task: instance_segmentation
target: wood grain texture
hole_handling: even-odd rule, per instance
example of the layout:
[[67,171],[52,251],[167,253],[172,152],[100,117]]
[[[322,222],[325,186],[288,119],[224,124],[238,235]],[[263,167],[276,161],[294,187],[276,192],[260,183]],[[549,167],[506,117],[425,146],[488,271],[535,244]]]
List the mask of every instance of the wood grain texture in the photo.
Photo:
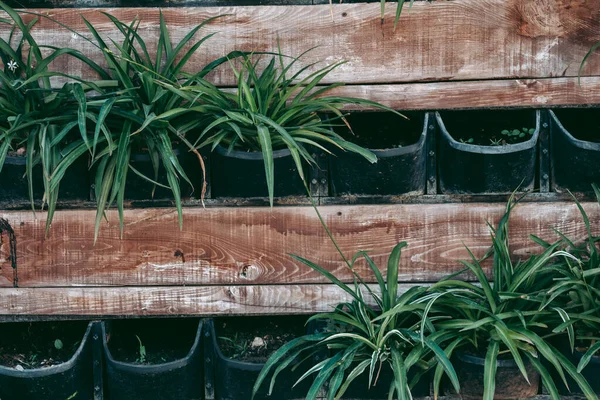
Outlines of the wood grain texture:
[[[446,82],[366,85],[351,85],[337,88],[330,94],[363,98],[367,98],[395,109],[406,110],[430,110],[484,108],[517,108],[521,107],[544,108],[560,106],[587,105],[600,104],[600,77],[582,77],[580,85],[577,78],[520,79],[471,81],[465,82]],[[347,105],[347,110],[371,108],[366,106]]]
[[[45,221],[41,213],[36,221],[30,212],[0,212],[14,227],[18,243],[17,266],[19,287],[82,286],[223,285],[327,283],[320,275],[289,257],[290,253],[303,256],[326,268],[345,281],[352,281],[351,276],[330,242],[311,207],[278,207],[272,208],[185,208],[183,230],[179,231],[176,213],[170,209],[142,209],[125,211],[125,231],[123,239],[119,239],[118,220],[114,212],[109,213],[110,223],[103,225],[98,243],[93,245],[94,210],[60,211],[56,213],[50,236],[44,240]],[[401,282],[420,282],[435,281],[448,273],[460,270],[457,260],[469,258],[464,246],[469,246],[476,255],[483,255],[490,244],[489,231],[485,221],[496,222],[504,212],[504,204],[472,204],[409,204],[366,206],[321,206],[321,213],[345,254],[349,256],[360,250],[368,250],[381,269],[385,269],[389,252],[399,241],[407,241],[410,246],[403,252],[399,277]],[[571,202],[524,203],[517,206],[511,217],[511,245],[515,257],[524,257],[540,249],[528,238],[528,234],[535,234],[547,240],[557,240],[553,227],[578,240],[585,237],[584,226],[576,206]],[[12,272],[5,261],[7,249],[3,246],[0,250],[0,264],[4,286],[9,286]],[[597,203],[584,203],[593,225],[600,222],[600,208]],[[370,283],[375,279],[362,262],[355,269]]]
[[[196,24],[210,17],[225,15],[200,32],[202,36],[216,31],[217,35],[205,44],[188,66],[188,71],[194,71],[235,49],[249,51],[276,51],[279,38],[283,54],[296,56],[313,46],[319,46],[306,55],[304,62],[322,61],[321,65],[346,60],[345,64],[333,71],[323,82],[340,81],[353,84],[518,78],[572,77],[577,75],[579,64],[591,45],[600,39],[600,8],[596,0],[454,0],[450,1],[416,2],[410,11],[404,13],[397,29],[393,31],[394,3],[387,7],[385,25],[380,25],[380,4],[344,4],[308,6],[296,6],[169,8],[162,10],[174,40],[179,40]],[[87,18],[105,36],[119,41],[119,35],[113,25],[96,9],[55,9],[39,10],[84,33],[86,29],[81,17]],[[36,36],[41,43],[74,47],[98,60],[102,58],[95,47],[48,20],[41,20],[35,29]],[[117,8],[104,10],[124,21],[131,21],[136,15],[141,18],[140,34],[155,44],[158,30],[158,8]],[[224,67],[212,74],[211,79],[220,86],[231,86],[234,82],[231,68]],[[56,65],[59,70],[73,74],[82,74],[82,65],[76,62],[67,62],[64,58]],[[588,75],[600,75],[600,56],[591,58],[584,72]]]
[[[290,314],[310,314],[329,311],[340,302],[349,300],[349,295],[334,285],[316,285],[227,286],[193,287],[71,288],[0,288],[0,320],[5,316],[33,315],[58,316],[127,316],[231,315]],[[399,293],[407,290],[411,285],[399,285]]]

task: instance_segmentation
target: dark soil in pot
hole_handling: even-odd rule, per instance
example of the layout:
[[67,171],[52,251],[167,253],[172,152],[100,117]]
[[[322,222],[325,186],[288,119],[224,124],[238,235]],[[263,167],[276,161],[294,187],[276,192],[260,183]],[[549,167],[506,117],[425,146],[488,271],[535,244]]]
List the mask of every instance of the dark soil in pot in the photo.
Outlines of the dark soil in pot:
[[343,138],[359,145],[362,147],[374,150],[383,150],[404,147],[417,143],[422,135],[425,114],[418,112],[401,112],[408,118],[404,118],[396,114],[389,112],[353,112],[346,117],[346,119],[352,129],[352,131],[340,120],[336,120],[334,123],[339,126],[335,128],[336,133],[340,134]]
[[[217,146],[210,156],[211,164],[211,189],[213,198],[226,197],[268,197],[268,191],[263,156],[262,152],[233,151]],[[299,196],[306,196],[307,194],[304,184],[298,173],[296,165],[288,149],[281,149],[273,152],[274,162],[274,197]],[[305,177],[308,181],[310,174],[310,168],[306,163],[303,167]]]
[[0,324],[0,398],[4,400],[73,399],[92,399],[94,390],[93,377],[92,343],[91,337],[93,325],[82,322],[57,322],[45,323],[30,323]]
[[[525,358],[523,358],[530,384],[525,380],[513,359],[498,359],[495,381],[495,394],[494,399],[499,400],[518,399],[536,396],[539,392],[541,379],[539,374],[533,365]],[[464,399],[482,399],[484,391],[484,375],[485,355],[476,355],[473,353],[460,352],[453,357],[452,362],[457,374],[461,389],[461,397]],[[448,381],[445,385],[445,393],[454,393]]]
[[[174,197],[169,185],[166,171],[161,158],[159,162],[158,176],[156,177],[150,155],[147,152],[141,151],[132,152],[130,162],[131,166],[145,176],[167,187],[155,185],[151,182],[141,177],[132,170],[128,171],[125,193],[125,198],[132,200],[149,200],[154,199],[158,200],[173,199]],[[191,185],[179,176],[179,181],[181,197],[186,198],[191,196],[193,191],[201,191],[201,186],[196,188],[196,173],[201,173],[199,161],[196,156],[182,148],[173,149],[182,168],[186,173],[191,182],[195,185],[193,189]]]
[[74,321],[72,322],[45,322],[5,324],[1,325],[0,344],[0,365],[20,370],[44,368],[63,363],[69,360],[77,350],[89,323],[82,321]]
[[[168,362],[183,358],[187,355],[195,340],[198,325],[198,321],[193,319],[170,319],[166,320],[146,319],[139,320],[120,320],[111,322],[107,340],[109,349],[113,358],[118,361],[150,365]],[[145,356],[141,357],[140,350],[143,345],[145,352]],[[177,332],[176,336],[170,335],[169,333]]]
[[592,192],[591,183],[600,184],[600,118],[600,109],[565,109],[563,110],[550,111],[550,134],[552,165],[551,169],[553,189],[559,192],[564,192],[568,189],[574,192]]
[[[253,386],[264,364],[272,353],[291,339],[306,334],[306,317],[237,317],[233,318],[221,318],[214,321],[215,328],[213,338],[215,358],[215,398],[221,400],[246,400],[251,398]],[[260,400],[266,400],[274,398],[281,399],[304,399],[312,382],[310,378],[305,379],[302,383],[291,389],[295,382],[312,364],[309,362],[299,367],[296,371],[292,371],[288,368],[278,375],[274,389],[274,396],[267,396],[270,376],[253,399]],[[224,355],[222,349],[231,356]]]
[[[270,318],[263,321],[247,321],[243,324],[230,317],[229,319],[219,319],[215,321],[216,324],[217,338],[221,351],[225,357],[238,361],[258,363],[265,363],[271,354],[276,350],[291,340],[305,333],[304,323],[306,319],[290,318],[292,319],[280,318]],[[249,330],[248,326],[253,326]]]
[[120,399],[167,399],[172,400],[203,399],[204,387],[201,378],[203,374],[203,362],[201,340],[202,322],[195,319],[180,319],[122,320],[106,322],[103,327],[104,331],[105,371],[106,392],[111,400]]
[[600,109],[557,109],[559,110],[552,110],[562,125],[569,133],[572,137],[578,140],[596,143],[600,143]]
[[[0,201],[6,201],[29,200],[29,194],[28,179],[26,175],[26,156],[8,155],[0,173]],[[90,175],[88,169],[86,157],[82,157],[73,164],[67,171],[61,182],[59,192],[59,201],[64,200],[88,200],[90,191]],[[42,200],[44,188],[42,170],[41,165],[36,165],[33,170],[33,192],[35,200]]]
[[524,110],[520,111],[479,111],[455,111],[436,114],[440,131],[438,143],[438,171],[441,193],[510,193],[519,187],[521,191],[534,189],[537,172],[537,144],[539,133],[541,115],[539,111]]
[[330,173],[331,191],[333,195],[382,195],[423,194],[425,189],[426,170],[425,143],[428,121],[427,113],[403,112],[409,120],[389,112],[354,112],[346,118],[353,132],[341,121],[335,121],[335,131],[346,139],[372,151],[378,158],[377,163],[372,164],[357,154],[333,149],[334,154],[330,158]]

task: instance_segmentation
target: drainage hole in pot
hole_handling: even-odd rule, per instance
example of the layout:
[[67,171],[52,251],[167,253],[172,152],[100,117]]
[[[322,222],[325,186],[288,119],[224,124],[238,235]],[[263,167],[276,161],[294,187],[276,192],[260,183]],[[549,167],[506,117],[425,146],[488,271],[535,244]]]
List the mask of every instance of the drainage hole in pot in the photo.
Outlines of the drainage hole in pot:
[[344,138],[363,147],[371,149],[388,149],[404,147],[416,143],[419,139],[422,133],[423,127],[424,113],[420,112],[400,112],[408,118],[407,119],[391,112],[352,112],[345,118],[352,129],[352,133],[345,124],[338,119],[331,122],[335,125],[334,130]]
[[3,324],[0,336],[0,365],[19,370],[45,368],[66,362],[75,354],[83,338],[88,325],[87,321],[66,321],[62,322],[35,322]]
[[264,363],[273,352],[291,340],[306,333],[305,323],[308,317],[297,317],[238,317],[220,318],[215,320],[215,331],[219,346],[224,356],[238,361],[258,363]]
[[198,327],[198,319],[193,319],[179,318],[175,319],[145,319],[117,320],[107,323],[107,340],[110,353],[115,360],[131,363],[148,365],[164,363],[184,358],[190,351],[194,343]]
[[516,111],[452,111],[440,113],[446,129],[452,138],[460,143],[488,146],[502,146],[526,142],[531,139],[535,132],[536,124],[536,115],[535,110],[520,110]]

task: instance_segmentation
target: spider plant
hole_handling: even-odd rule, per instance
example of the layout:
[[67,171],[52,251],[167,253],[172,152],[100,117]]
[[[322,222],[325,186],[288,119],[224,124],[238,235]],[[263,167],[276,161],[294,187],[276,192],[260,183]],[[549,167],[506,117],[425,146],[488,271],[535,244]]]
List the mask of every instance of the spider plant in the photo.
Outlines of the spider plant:
[[[600,237],[593,235],[589,218],[587,214],[577,199],[573,196],[581,214],[587,231],[587,240],[580,244],[576,244],[565,235],[560,233],[562,243],[567,247],[567,251],[574,257],[563,257],[563,262],[556,266],[559,276],[556,280],[556,285],[549,290],[550,296],[548,301],[552,306],[561,307],[569,311],[570,318],[566,320],[560,320],[558,325],[554,329],[555,333],[567,333],[571,350],[577,346],[586,349],[585,353],[581,359],[577,368],[580,373],[587,365],[593,356],[600,351],[600,255],[597,247]],[[593,189],[600,205],[600,190],[597,185],[593,184]],[[545,247],[550,247],[549,243],[539,241]]]
[[[333,122],[340,119],[345,121],[342,107],[347,104],[366,105],[396,112],[373,101],[347,97],[325,96],[333,89],[344,84],[340,83],[318,86],[329,73],[344,63],[340,62],[316,70],[303,77],[304,72],[315,64],[304,66],[294,73],[289,72],[306,52],[287,63],[283,62],[286,57],[280,54],[272,58],[260,72],[259,67],[260,58],[254,60],[252,55],[242,54],[239,70],[231,61],[230,65],[237,80],[237,91],[221,91],[206,80],[197,80],[196,84],[185,87],[166,86],[171,90],[189,101],[188,109],[171,110],[179,115],[186,113],[200,113],[200,118],[193,119],[191,123],[185,126],[184,131],[201,126],[205,127],[193,145],[197,149],[209,145],[213,151],[218,145],[230,150],[254,151],[262,153],[269,197],[272,207],[274,192],[274,169],[273,150],[288,149],[294,161],[301,179],[305,181],[303,162],[317,165],[307,145],[331,152],[325,146],[358,153],[371,162],[376,162],[376,157],[372,152],[344,139],[332,130]],[[335,117],[329,121],[320,113],[332,113]]]
[[[41,164],[44,188],[42,207],[47,203],[48,215],[46,222],[46,233],[50,227],[58,199],[60,184],[67,169],[82,156],[84,152],[71,152],[72,142],[77,142],[77,135],[73,136],[71,132],[79,130],[82,142],[87,143],[86,122],[96,122],[96,116],[87,110],[86,93],[91,90],[99,90],[109,82],[87,82],[75,77],[48,69],[50,64],[59,57],[68,56],[82,61],[94,70],[99,72],[99,67],[92,61],[74,49],[39,45],[31,34],[31,30],[37,21],[36,17],[30,23],[25,23],[19,14],[0,1],[0,9],[7,13],[10,19],[0,21],[12,25],[7,40],[0,39],[0,55],[4,68],[0,73],[0,173],[9,151],[24,150],[26,157],[26,173],[29,189],[30,201],[35,212],[33,193],[33,167]],[[66,79],[70,81],[55,89],[51,84],[51,78]]]
[[[182,203],[180,185],[181,179],[193,186],[178,160],[176,148],[178,143],[192,147],[185,136],[178,131],[173,110],[182,107],[186,100],[164,88],[163,84],[186,86],[204,76],[228,58],[215,60],[200,71],[191,75],[184,73],[185,65],[207,39],[215,34],[210,34],[198,39],[193,39],[199,30],[220,16],[208,19],[193,28],[176,44],[172,45],[167,24],[161,11],[159,33],[156,54],[151,56],[146,41],[137,33],[141,21],[136,17],[128,25],[107,13],[103,13],[123,36],[121,42],[111,39],[107,43],[91,23],[83,18],[93,40],[73,31],[102,51],[108,68],[103,74],[118,82],[118,89],[110,96],[106,97],[99,108],[99,121],[92,140],[92,159],[96,168],[95,189],[97,208],[95,227],[95,241],[98,236],[101,222],[106,210],[116,202],[119,213],[120,229],[123,234],[123,211],[128,173],[133,173],[153,186],[153,192],[157,185],[171,190],[176,207],[180,226],[182,226]],[[130,164],[132,152],[146,152],[151,160],[153,171],[153,176],[146,176]],[[166,172],[166,182],[159,182],[159,172],[161,168]],[[194,150],[203,172],[204,164],[199,152]],[[104,130],[97,127],[105,125],[108,129]],[[234,51],[229,57],[236,57]]]
[[[357,252],[351,260],[344,259],[355,278],[354,285],[346,285],[324,268],[304,258],[292,255],[294,259],[317,271],[352,297],[352,301],[338,304],[333,311],[312,316],[309,320],[329,320],[341,327],[342,333],[337,329],[307,335],[294,339],[275,352],[266,363],[255,384],[253,391],[254,395],[271,373],[269,394],[271,393],[278,374],[287,367],[311,358],[316,353],[328,354],[327,358],[311,367],[299,378],[299,382],[311,375],[317,374],[305,399],[315,399],[324,384],[328,382],[328,399],[340,399],[355,379],[363,374],[368,374],[369,387],[376,384],[382,371],[386,369],[391,370],[394,377],[389,388],[389,398],[412,399],[410,390],[428,371],[437,366],[447,373],[458,392],[459,386],[457,376],[446,354],[438,345],[448,339],[444,332],[434,330],[431,318],[422,323],[425,312],[425,303],[421,297],[427,290],[422,287],[413,287],[398,297],[398,268],[402,249],[407,244],[403,242],[395,246],[389,257],[385,280],[377,266],[366,252]],[[355,262],[362,256],[378,281],[378,292],[373,291],[353,269]]]
[[[433,285],[429,290],[434,295],[427,305],[435,304],[439,312],[452,318],[435,322],[438,329],[453,333],[451,337],[455,346],[452,351],[461,349],[485,355],[484,376],[484,400],[494,399],[496,366],[499,356],[514,360],[524,378],[529,382],[525,364],[527,360],[538,371],[546,388],[553,399],[561,398],[546,366],[540,360],[545,359],[550,366],[555,369],[567,386],[565,372],[575,380],[589,400],[597,398],[585,379],[562,353],[548,343],[546,339],[553,335],[546,322],[555,314],[564,320],[571,318],[565,309],[548,306],[548,291],[553,286],[556,273],[552,263],[563,257],[572,257],[560,248],[560,242],[547,246],[541,254],[530,256],[527,260],[512,261],[508,241],[508,222],[511,211],[519,200],[513,195],[508,203],[506,211],[496,230],[490,226],[492,233],[492,247],[484,259],[493,254],[492,275],[494,281],[489,280],[481,263],[470,251],[471,260],[462,262],[466,267],[464,271],[470,271],[476,278],[479,285],[457,280],[453,275]],[[443,371],[437,369],[434,380],[434,390],[437,397]]]

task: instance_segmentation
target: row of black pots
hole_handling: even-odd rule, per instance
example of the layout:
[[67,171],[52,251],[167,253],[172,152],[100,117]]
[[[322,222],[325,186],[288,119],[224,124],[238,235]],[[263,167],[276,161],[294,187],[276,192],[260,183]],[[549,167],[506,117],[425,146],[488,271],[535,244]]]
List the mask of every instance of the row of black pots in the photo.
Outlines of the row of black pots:
[[[575,110],[541,111],[459,111],[443,113],[413,113],[409,123],[399,119],[389,123],[390,116],[400,118],[388,113],[356,113],[349,118],[356,132],[364,131],[375,137],[384,125],[390,135],[398,137],[405,135],[415,138],[412,143],[398,148],[372,149],[379,159],[376,164],[371,164],[354,153],[340,152],[328,157],[329,162],[319,165],[318,169],[328,169],[329,192],[331,196],[350,195],[405,195],[425,193],[427,176],[437,176],[438,191],[445,194],[470,193],[507,193],[519,187],[525,190],[534,189],[539,172],[540,131],[548,127],[550,143],[550,170],[554,191],[588,192],[592,183],[600,183],[600,140],[591,140],[600,136],[600,128],[594,110]],[[214,152],[206,155],[213,198],[232,197],[267,197],[267,192],[262,153],[231,151],[217,147]],[[463,131],[467,137],[473,128],[491,131],[510,126],[535,127],[535,132],[524,142],[499,146],[486,146],[460,142],[459,137]],[[287,150],[274,151],[275,173],[275,197],[306,195],[306,189],[298,175],[296,166]],[[23,157],[8,157],[0,178],[0,200],[28,199]],[[61,199],[88,199],[90,177],[82,160],[80,168],[72,168],[61,187]],[[169,190],[159,187],[152,194],[153,186],[131,172],[127,179],[126,198],[133,200],[172,198]],[[192,153],[180,151],[180,160],[196,188],[196,198],[203,184],[197,157]],[[132,165],[146,176],[154,176],[149,156],[141,154],[132,156]],[[42,192],[41,171],[38,166],[34,172],[34,194],[39,198]],[[581,130],[580,125],[584,127],[590,140],[577,139],[569,130]],[[181,193],[185,197],[192,195],[192,188],[182,181]],[[305,166],[306,177],[324,175]],[[164,173],[157,178],[161,182],[167,182]],[[436,163],[428,163],[428,157],[436,157]],[[431,167],[437,164],[437,170],[432,174]]]
[[[89,324],[81,342],[71,359],[61,364],[41,369],[19,370],[0,366],[0,398],[4,400],[19,399],[109,399],[115,400],[173,399],[182,400],[189,399],[250,400],[253,386],[264,364],[238,361],[226,358],[220,348],[213,320],[160,320],[162,329],[156,329],[157,320],[146,320],[144,342],[157,348],[171,341],[184,341],[184,353],[173,361],[161,362],[151,365],[116,360],[111,351],[110,340],[115,341],[125,333],[131,334],[128,324],[133,323],[140,324],[137,320],[121,321],[93,322]],[[530,363],[525,362],[531,385],[525,381],[513,360],[498,360],[496,378],[496,399],[528,398],[537,395],[540,389],[540,377]],[[466,399],[482,398],[484,358],[460,352],[452,359],[461,384],[461,396]],[[272,396],[268,397],[265,385],[254,398],[258,400],[292,400],[304,398],[312,381],[308,380],[294,387],[303,370],[285,370],[278,376]],[[386,399],[393,377],[390,370],[381,373],[376,386],[368,388],[368,379],[365,373],[350,386],[344,399]],[[583,373],[596,392],[600,394],[600,357],[594,357]],[[411,391],[414,398],[430,396],[430,377],[425,375]],[[582,353],[571,354],[566,348],[562,351],[576,365]],[[561,393],[566,395],[570,392],[554,377]],[[569,380],[569,385],[573,393],[577,393],[577,384]],[[450,386],[445,384],[445,394],[452,394]],[[314,330],[314,325],[309,324],[308,331]],[[190,338],[184,339],[186,329]]]
[[[387,135],[401,136],[407,132],[413,139],[412,143],[401,147],[384,149],[378,148],[371,149],[378,158],[377,164],[371,164],[359,155],[348,152],[338,152],[328,158],[329,192],[331,196],[356,195],[416,195],[425,193],[427,177],[432,175],[428,165],[438,165],[434,174],[442,194],[478,194],[509,193],[519,187],[523,190],[533,190],[539,177],[540,138],[542,130],[547,130],[550,139],[551,173],[554,190],[561,192],[567,189],[576,192],[589,192],[592,183],[600,183],[600,140],[595,142],[578,139],[566,129],[578,129],[577,118],[583,118],[583,127],[599,126],[595,137],[600,139],[600,123],[595,120],[595,110],[575,110],[556,111],[527,110],[515,111],[459,111],[443,113],[411,113],[409,123],[389,113],[354,113],[348,119],[355,132],[368,131],[385,134],[373,126],[382,125],[392,129]],[[213,159],[213,197],[256,197],[267,196],[261,153],[229,152],[219,149]],[[496,146],[476,145],[459,141],[459,131],[474,132],[471,127],[492,132],[502,127],[517,127],[521,126],[534,127],[534,132],[528,140],[519,143]],[[289,152],[283,150],[276,152],[275,165],[277,187],[275,191],[276,196],[303,195],[305,191]],[[428,163],[428,157],[436,157],[436,163]],[[392,116],[396,118],[393,122],[389,121]]]

